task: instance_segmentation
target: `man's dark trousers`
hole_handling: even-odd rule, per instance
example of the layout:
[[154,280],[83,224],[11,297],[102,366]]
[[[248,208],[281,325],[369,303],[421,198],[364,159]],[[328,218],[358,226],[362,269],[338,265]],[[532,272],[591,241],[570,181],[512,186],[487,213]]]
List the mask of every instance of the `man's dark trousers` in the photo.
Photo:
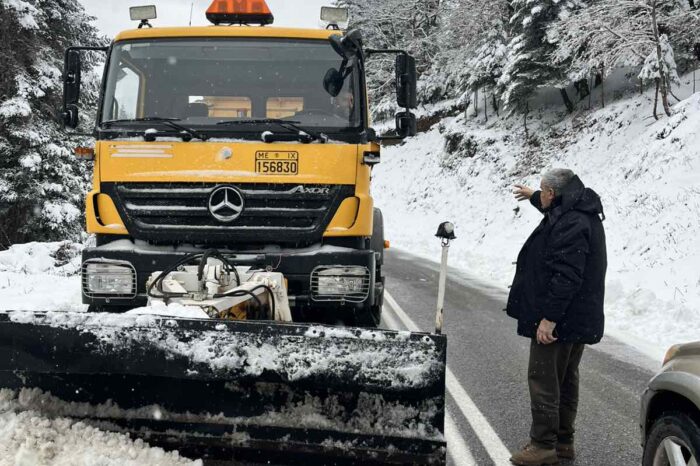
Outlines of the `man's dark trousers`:
[[584,348],[583,344],[554,343],[547,345],[537,343],[536,339],[532,339],[531,343],[528,376],[532,415],[533,421],[531,431],[531,443],[539,448],[552,449],[558,444],[572,444],[575,431],[574,427],[578,404],[579,382],[579,366]]

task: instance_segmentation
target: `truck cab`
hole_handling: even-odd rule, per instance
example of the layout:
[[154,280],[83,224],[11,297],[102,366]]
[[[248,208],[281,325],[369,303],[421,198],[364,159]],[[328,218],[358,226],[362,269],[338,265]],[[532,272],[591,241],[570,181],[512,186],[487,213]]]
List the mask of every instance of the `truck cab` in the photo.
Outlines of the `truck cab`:
[[[399,139],[415,133],[415,62],[403,51],[365,50],[359,32],[344,33],[334,28],[314,30],[270,27],[271,13],[252,7],[261,0],[251,0],[244,10],[230,10],[247,2],[214,2],[208,14],[212,27],[151,28],[146,17],[139,28],[120,33],[106,50],[106,61],[94,131],[94,183],[86,201],[87,230],[97,241],[83,252],[82,283],[83,301],[96,311],[121,312],[147,304],[147,279],[155,272],[166,269],[190,253],[214,249],[243,265],[284,274],[293,321],[375,326],[380,322],[384,285],[382,266],[385,243],[381,213],[374,205],[370,188],[372,167],[380,161],[380,142],[384,139]],[[396,54],[398,102],[407,109],[397,115],[397,135],[382,138],[371,128],[365,74],[369,56],[379,53]],[[63,120],[68,128],[78,127],[81,55],[95,49],[76,47],[67,50]]]

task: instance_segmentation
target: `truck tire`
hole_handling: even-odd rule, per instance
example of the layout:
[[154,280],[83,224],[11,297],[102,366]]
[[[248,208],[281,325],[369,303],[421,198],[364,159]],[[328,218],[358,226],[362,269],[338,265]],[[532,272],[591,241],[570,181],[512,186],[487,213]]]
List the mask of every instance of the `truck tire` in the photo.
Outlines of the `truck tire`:
[[385,242],[384,229],[383,214],[381,210],[375,207],[374,212],[374,218],[373,223],[374,225],[373,234],[370,241],[370,246],[372,250],[379,254],[378,265],[383,265],[384,261],[384,240]]
[[375,253],[376,260],[375,269],[375,298],[370,307],[356,313],[356,325],[363,327],[377,328],[381,322],[382,313],[385,278],[382,270],[384,261],[384,230],[383,215],[380,209],[374,208],[374,222],[373,234],[370,240],[370,247]]
[[650,430],[645,444],[643,460],[643,466],[662,466],[674,463],[669,460],[664,442],[671,442],[679,448],[687,464],[693,464],[690,458],[696,459],[696,465],[700,458],[700,427],[697,422],[686,413],[678,412],[667,412],[654,422]]

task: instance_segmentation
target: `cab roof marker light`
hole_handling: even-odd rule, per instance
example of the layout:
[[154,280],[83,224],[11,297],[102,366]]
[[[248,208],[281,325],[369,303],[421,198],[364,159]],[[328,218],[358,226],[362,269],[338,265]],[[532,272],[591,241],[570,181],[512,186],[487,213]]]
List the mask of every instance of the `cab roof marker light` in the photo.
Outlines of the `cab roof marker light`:
[[139,28],[140,29],[144,26],[152,27],[148,21],[157,18],[157,11],[155,5],[148,5],[146,6],[138,6],[130,8],[130,14],[131,20],[136,21],[140,21]]
[[215,25],[226,24],[232,25],[236,24],[244,25],[257,24],[262,26],[274,23],[274,18],[265,0],[214,0],[206,13],[207,19]]
[[325,6],[321,8],[321,21],[327,23],[327,27],[330,28],[338,29],[340,24],[346,25],[349,21],[349,12],[348,8],[342,7],[331,7]]

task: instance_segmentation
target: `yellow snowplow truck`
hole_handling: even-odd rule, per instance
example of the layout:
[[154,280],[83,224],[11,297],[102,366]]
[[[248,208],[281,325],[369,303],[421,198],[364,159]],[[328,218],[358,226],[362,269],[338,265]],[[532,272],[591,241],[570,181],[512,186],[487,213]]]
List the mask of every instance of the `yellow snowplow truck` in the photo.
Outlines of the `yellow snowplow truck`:
[[[327,7],[322,15],[330,27],[318,30],[273,28],[272,15],[263,0],[215,0],[207,13],[211,27],[152,28],[155,7],[132,7],[132,18],[141,22],[138,29],[121,32],[108,48],[69,47],[65,55],[63,124],[78,128],[83,54],[105,51],[107,57],[94,130],[95,148],[81,148],[78,155],[94,159],[94,185],[86,200],[87,230],[97,241],[83,252],[82,295],[89,312],[0,312],[0,387],[23,391],[26,405],[50,415],[81,418],[106,429],[128,432],[156,444],[207,457],[304,464],[445,464],[444,428],[446,341],[443,335],[379,330],[384,288],[382,269],[385,244],[381,212],[374,208],[370,190],[371,168],[380,161],[381,140],[406,138],[416,133],[416,72],[414,59],[404,51],[365,49],[359,31],[342,32],[336,24],[347,18],[344,10]],[[381,137],[370,127],[365,72],[375,54],[395,54],[397,103],[406,110],[397,113],[395,136]]]

